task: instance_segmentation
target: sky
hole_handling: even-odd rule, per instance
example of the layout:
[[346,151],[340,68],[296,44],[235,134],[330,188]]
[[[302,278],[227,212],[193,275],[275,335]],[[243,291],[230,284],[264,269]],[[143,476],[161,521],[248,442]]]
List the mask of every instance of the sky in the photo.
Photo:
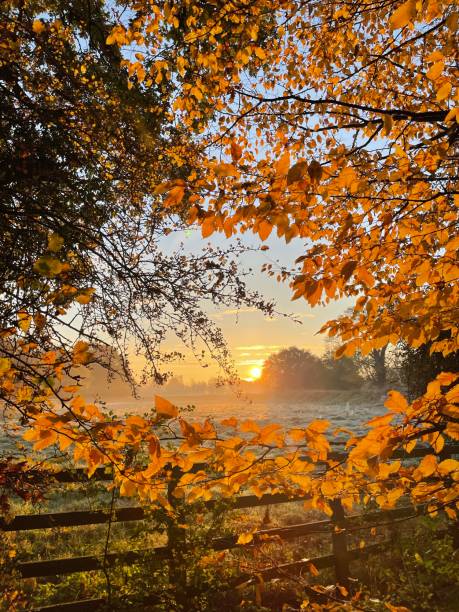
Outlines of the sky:
[[[252,368],[262,367],[263,361],[271,354],[292,346],[306,349],[318,355],[323,354],[325,347],[324,336],[316,334],[326,321],[339,315],[352,303],[349,299],[331,303],[327,306],[311,308],[304,299],[291,302],[291,292],[287,284],[281,283],[261,272],[262,264],[277,261],[282,265],[291,265],[298,256],[304,254],[304,243],[296,238],[289,244],[273,233],[266,242],[261,243],[257,236],[246,234],[240,237],[247,246],[260,247],[262,243],[270,248],[266,251],[249,252],[241,257],[241,267],[246,269],[251,268],[254,272],[247,280],[248,287],[261,293],[266,300],[274,300],[277,311],[293,316],[287,317],[280,315],[270,318],[254,309],[246,308],[206,309],[212,319],[222,330],[232,354],[238,374],[243,379],[254,378]],[[172,365],[173,376],[182,377],[185,383],[200,381],[207,381],[221,374],[217,364],[207,359],[208,367],[202,367],[190,351],[185,351],[183,345],[172,336],[163,347],[168,350],[173,349],[186,353],[183,360]],[[199,230],[186,230],[169,236],[164,247],[173,250],[183,243],[187,252],[196,252],[202,247],[203,241]],[[228,247],[229,240],[220,235],[214,235],[206,240],[214,246]]]

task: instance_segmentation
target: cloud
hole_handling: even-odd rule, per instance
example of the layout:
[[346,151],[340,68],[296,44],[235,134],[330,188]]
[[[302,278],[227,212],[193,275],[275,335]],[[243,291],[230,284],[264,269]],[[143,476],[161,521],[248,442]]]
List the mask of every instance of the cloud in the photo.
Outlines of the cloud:
[[260,344],[256,345],[242,346],[238,346],[233,350],[242,351],[256,352],[265,351],[270,351],[282,348],[284,346],[282,345],[269,345]]
[[241,314],[252,313],[256,313],[261,312],[257,308],[253,307],[242,307],[240,308],[228,309],[212,314],[213,318],[218,320],[226,316],[231,316],[233,315],[238,316]]
[[262,366],[265,360],[263,359],[246,359],[248,360],[237,361],[237,365],[240,366]]
[[[301,319],[314,319],[316,318],[315,314],[302,312],[300,313],[292,313],[288,315],[288,319],[289,318],[298,323],[301,323]],[[285,322],[287,318],[283,317],[274,315],[272,316],[264,316],[264,320],[266,323]]]

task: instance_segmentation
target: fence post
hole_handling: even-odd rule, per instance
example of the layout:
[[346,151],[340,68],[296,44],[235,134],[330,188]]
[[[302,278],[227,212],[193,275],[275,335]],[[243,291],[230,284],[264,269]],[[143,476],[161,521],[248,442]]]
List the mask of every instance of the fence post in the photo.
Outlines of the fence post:
[[186,537],[185,530],[183,526],[184,520],[180,511],[180,507],[181,501],[174,496],[174,491],[181,476],[182,472],[180,468],[174,467],[168,484],[167,495],[169,503],[175,511],[175,515],[169,517],[167,521],[167,526],[168,546],[171,551],[171,558],[169,562],[169,582],[175,592],[177,604],[182,605],[181,609],[186,609],[186,600],[187,580],[186,565],[184,556],[186,547]]
[[346,523],[344,510],[340,498],[336,498],[331,501],[332,515],[331,519],[332,523],[332,546],[334,558],[335,572],[336,582],[348,591],[350,586],[349,577],[350,572],[349,567],[349,558],[347,544]]

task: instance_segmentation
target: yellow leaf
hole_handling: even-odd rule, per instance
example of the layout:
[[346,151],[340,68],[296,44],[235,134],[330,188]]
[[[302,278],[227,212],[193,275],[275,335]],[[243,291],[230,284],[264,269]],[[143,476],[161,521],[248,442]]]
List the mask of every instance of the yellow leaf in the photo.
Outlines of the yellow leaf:
[[300,442],[304,440],[305,436],[305,431],[302,429],[293,429],[288,431],[288,434],[294,442]]
[[445,440],[443,436],[439,434],[433,434],[430,441],[432,448],[434,449],[436,453],[440,453],[443,449],[444,448]]
[[195,86],[191,88],[190,93],[199,101],[203,99],[203,95],[201,90],[197,87],[195,87]]
[[166,399],[158,395],[155,395],[155,408],[158,415],[162,417],[170,418],[174,418],[178,416],[178,408]]
[[444,120],[445,124],[446,123],[456,120],[457,123],[459,123],[459,107],[453,107],[448,113]]
[[156,437],[154,437],[150,439],[149,444],[149,454],[150,458],[157,459],[161,456],[161,449],[159,441]]
[[459,373],[447,372],[440,372],[442,373],[438,374],[435,380],[442,386],[447,386],[451,384],[456,381],[459,377]]
[[171,183],[170,182],[167,182],[159,184],[152,190],[155,195],[159,195],[164,193],[168,191],[171,187]]
[[0,376],[3,375],[11,369],[11,360],[8,358],[0,358]]
[[120,489],[120,494],[123,496],[132,496],[136,493],[137,489],[137,486],[135,482],[128,478],[124,478],[121,484]]
[[355,275],[366,287],[371,288],[374,284],[374,278],[365,267],[360,267],[355,270]]
[[59,447],[61,451],[65,451],[73,442],[73,440],[68,436],[63,435],[59,435],[58,437],[59,443]]
[[307,430],[314,433],[322,433],[327,430],[330,426],[330,421],[323,419],[318,419],[314,420],[308,425]]
[[186,71],[185,72],[186,61],[184,57],[179,56],[176,61],[177,65],[177,69],[178,71],[181,76],[184,76]]
[[214,221],[213,217],[207,217],[202,224],[201,229],[201,233],[203,238],[206,238],[210,236],[214,231],[215,230]]
[[248,432],[259,433],[260,431],[260,426],[254,421],[250,419],[247,419],[241,424],[240,429],[241,432]]
[[46,323],[46,318],[42,313],[38,312],[39,313],[35,313],[33,318],[37,330],[39,331],[43,329]]
[[321,485],[321,490],[323,495],[327,497],[334,497],[339,493],[341,492],[342,488],[340,484],[335,482],[326,480]]
[[238,538],[237,543],[238,544],[244,545],[250,543],[253,539],[253,533],[249,532],[250,533],[244,533],[240,534]]
[[404,27],[414,19],[416,15],[416,0],[408,0],[396,9],[390,18],[390,22],[392,29],[398,29]]
[[389,424],[393,419],[395,415],[395,414],[391,413],[393,414],[387,414],[382,416],[376,417],[367,422],[366,424],[373,428],[378,427],[385,426]]
[[389,604],[391,603],[386,602],[385,605],[390,611],[391,612],[412,612],[411,610],[403,606],[396,606]]
[[453,508],[445,507],[444,510],[447,515],[450,519],[455,520],[457,519],[457,514],[455,510]]
[[312,181],[315,182],[319,183],[321,179],[323,174],[323,170],[321,164],[315,160],[312,160],[308,167],[308,173]]
[[347,281],[353,274],[357,266],[357,261],[353,260],[348,260],[342,267],[340,271],[340,275]]
[[393,489],[387,493],[387,501],[389,506],[394,506],[396,502],[399,498],[403,496],[404,492],[405,491],[401,488],[397,488]]
[[137,415],[132,415],[134,416],[129,416],[126,420],[126,425],[129,426],[144,428],[146,427],[147,423],[144,418],[141,417]]
[[[459,461],[452,459],[448,459],[441,461],[438,465],[438,471],[444,476],[453,472],[459,472],[459,465]],[[459,473],[458,474],[458,479],[459,477]]]
[[34,450],[42,450],[48,447],[54,443],[57,439],[57,433],[50,429],[40,430],[38,437],[38,441],[33,445]]
[[18,314],[19,326],[22,331],[27,332],[30,326],[32,320],[32,316],[23,311],[19,311]]
[[390,133],[393,127],[393,120],[391,115],[389,114],[385,114],[383,119],[385,132],[387,136]]

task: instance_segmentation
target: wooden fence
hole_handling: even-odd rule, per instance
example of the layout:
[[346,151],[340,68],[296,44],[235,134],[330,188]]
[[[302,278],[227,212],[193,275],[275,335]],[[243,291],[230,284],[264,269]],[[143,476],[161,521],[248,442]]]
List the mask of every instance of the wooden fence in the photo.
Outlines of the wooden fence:
[[[423,506],[414,507],[410,506],[346,516],[339,497],[332,502],[333,513],[331,519],[255,531],[252,546],[274,536],[284,541],[313,534],[322,534],[331,536],[332,554],[279,565],[256,571],[264,581],[296,574],[313,565],[319,569],[334,568],[337,583],[347,588],[350,574],[349,564],[353,560],[378,553],[387,548],[387,541],[352,549],[348,548],[348,534],[355,530],[371,528],[374,523],[390,524],[398,520],[404,520],[422,515],[427,509]],[[21,578],[40,578],[80,572],[105,571],[118,564],[134,564],[148,559],[171,560],[175,549],[167,545],[147,550],[109,553],[102,556],[93,555],[65,558],[19,562],[16,566]],[[105,510],[50,513],[16,516],[10,522],[0,518],[0,528],[6,532],[45,530],[60,527],[72,527],[144,520],[148,518],[148,509],[137,506],[116,509],[111,513]],[[258,497],[250,495],[236,497],[230,509],[245,509],[305,500],[309,497],[291,497],[281,494]],[[97,610],[106,603],[103,597],[35,608],[34,611],[75,612]],[[64,483],[89,482],[83,470],[61,471],[54,476],[56,482]],[[213,539],[209,548],[215,550],[230,550],[238,547],[238,535]],[[393,458],[410,459],[432,453],[431,449],[417,448],[409,456],[402,452],[395,453]],[[443,448],[441,458],[459,455],[459,444]],[[104,470],[97,470],[91,479],[108,481],[112,476]],[[240,575],[240,583],[257,581],[251,574]],[[335,452],[334,459],[344,459],[346,454]],[[210,509],[215,502],[211,500],[204,504]],[[172,537],[169,531],[169,543],[176,541]]]

